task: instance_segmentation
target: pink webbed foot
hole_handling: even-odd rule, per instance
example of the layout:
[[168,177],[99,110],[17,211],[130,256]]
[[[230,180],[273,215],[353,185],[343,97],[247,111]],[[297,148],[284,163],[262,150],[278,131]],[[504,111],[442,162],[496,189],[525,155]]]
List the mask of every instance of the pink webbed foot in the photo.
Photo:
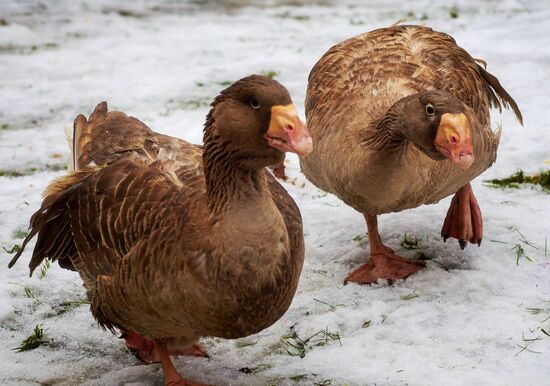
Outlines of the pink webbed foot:
[[441,234],[445,241],[450,237],[458,239],[461,249],[464,249],[468,242],[480,245],[482,240],[483,228],[483,223],[480,209],[470,184],[468,183],[457,191],[453,198],[442,227]]
[[188,379],[183,378],[177,371],[172,362],[170,358],[171,352],[172,351],[168,350],[165,344],[160,343],[155,346],[155,356],[158,358],[163,370],[165,378],[165,385],[168,386],[207,386],[193,381]]
[[359,284],[371,284],[376,283],[380,279],[385,279],[391,282],[405,278],[425,267],[425,263],[421,261],[415,261],[396,255],[392,249],[382,244],[378,231],[377,220],[376,215],[371,215],[364,213],[366,221],[370,246],[370,257],[367,263],[362,265],[350,273],[345,279],[344,284],[351,282]]
[[286,176],[285,172],[285,168],[284,161],[280,163],[272,166],[271,168],[273,172],[274,176],[278,178],[286,181],[288,177]]
[[155,357],[155,345],[153,341],[149,340],[134,332],[130,331],[122,333],[121,338],[124,338],[127,347],[137,358],[146,363],[155,363],[159,362],[159,358]]
[[[147,339],[136,333],[131,331],[123,332],[122,336],[125,340],[127,346],[134,354],[140,360],[148,364],[161,362],[155,349],[155,343],[151,340]],[[173,350],[168,351],[171,356],[188,356],[209,358],[209,357],[205,349],[197,343],[183,349]]]
[[379,279],[385,279],[391,282],[406,278],[412,274],[425,267],[425,263],[421,261],[415,261],[396,255],[384,249],[384,252],[372,255],[367,263],[362,265],[350,273],[349,273],[344,282],[344,284],[351,282],[359,284],[370,284],[377,283]]

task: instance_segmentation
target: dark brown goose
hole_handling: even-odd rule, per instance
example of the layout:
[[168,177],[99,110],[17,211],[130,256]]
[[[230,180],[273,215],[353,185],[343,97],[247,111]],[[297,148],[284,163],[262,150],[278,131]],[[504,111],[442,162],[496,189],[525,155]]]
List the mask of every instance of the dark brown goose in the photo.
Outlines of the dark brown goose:
[[[300,211],[284,188],[263,168],[281,161],[285,151],[293,151],[305,156],[311,149],[311,139],[304,124],[300,121],[287,90],[277,82],[261,76],[250,76],[235,83],[220,94],[213,103],[205,124],[203,149],[181,140],[155,133],[138,120],[119,112],[108,112],[106,102],[100,103],[87,121],[81,114],[75,121],[74,140],[74,162],[76,171],[55,181],[47,188],[42,206],[31,218],[31,232],[24,242],[24,246],[37,234],[38,238],[30,264],[31,273],[46,258],[80,274],[91,303],[91,311],[101,326],[122,331],[128,345],[142,360],[162,363],[167,385],[192,385],[196,383],[180,377],[169,358],[171,354],[203,355],[203,350],[195,344],[201,336],[237,338],[258,332],[274,323],[288,309],[296,289],[303,262],[304,248]],[[10,263],[10,268],[21,255],[20,251]]]
[[394,26],[373,31],[347,40],[333,47],[319,60],[310,73],[306,101],[306,116],[309,129],[314,141],[314,149],[309,157],[300,159],[303,172],[317,186],[336,195],[366,217],[371,254],[369,261],[348,275],[346,281],[371,284],[381,278],[393,280],[404,278],[422,268],[424,264],[399,257],[381,242],[377,228],[377,215],[434,203],[451,194],[455,194],[443,225],[441,236],[458,238],[462,249],[468,242],[480,244],[482,237],[482,220],[480,211],[469,182],[489,167],[495,160],[500,134],[491,131],[489,108],[511,107],[521,123],[522,117],[518,107],[496,78],[481,66],[448,35],[421,26]]

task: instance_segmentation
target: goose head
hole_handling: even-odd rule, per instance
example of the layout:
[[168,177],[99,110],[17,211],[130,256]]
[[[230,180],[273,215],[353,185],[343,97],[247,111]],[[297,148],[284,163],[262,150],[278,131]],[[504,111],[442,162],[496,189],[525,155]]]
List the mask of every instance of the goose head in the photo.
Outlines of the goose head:
[[216,147],[217,151],[225,153],[222,157],[230,159],[241,167],[248,169],[257,169],[276,164],[283,161],[285,152],[294,152],[301,156],[306,156],[312,151],[312,140],[306,127],[299,117],[286,88],[276,81],[267,77],[256,75],[251,75],[236,82],[226,89],[222,91],[212,104],[212,108],[207,118],[204,133],[205,152],[214,150],[210,145],[214,143],[221,145]]

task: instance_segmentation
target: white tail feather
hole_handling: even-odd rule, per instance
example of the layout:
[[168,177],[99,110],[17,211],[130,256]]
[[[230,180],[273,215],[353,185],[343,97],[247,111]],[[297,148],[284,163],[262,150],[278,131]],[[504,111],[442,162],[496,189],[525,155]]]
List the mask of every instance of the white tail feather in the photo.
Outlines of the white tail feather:
[[73,140],[73,128],[68,126],[64,128],[65,134],[65,138],[67,142],[68,146],[70,150],[69,158],[67,164],[68,162],[68,171],[72,171],[75,169],[74,165],[74,161]]

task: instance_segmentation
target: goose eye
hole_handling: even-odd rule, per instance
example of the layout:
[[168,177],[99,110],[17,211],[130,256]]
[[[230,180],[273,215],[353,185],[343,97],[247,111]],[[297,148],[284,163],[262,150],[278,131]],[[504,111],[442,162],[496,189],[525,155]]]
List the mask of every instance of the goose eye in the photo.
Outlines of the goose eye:
[[260,108],[261,107],[259,101],[255,100],[256,99],[251,99],[249,103],[251,108],[255,109],[256,110]]
[[425,110],[427,115],[432,116],[435,114],[435,110],[434,106],[430,103],[428,105],[427,103]]

